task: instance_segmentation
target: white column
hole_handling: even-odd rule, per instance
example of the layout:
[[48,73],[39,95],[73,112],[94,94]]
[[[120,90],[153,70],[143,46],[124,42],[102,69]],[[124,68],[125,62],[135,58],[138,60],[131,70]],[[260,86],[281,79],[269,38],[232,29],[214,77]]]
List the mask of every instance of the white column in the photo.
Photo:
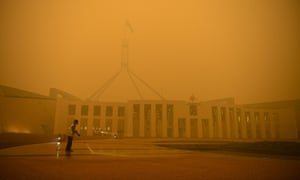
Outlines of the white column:
[[144,104],[140,104],[140,118],[139,116],[140,122],[140,130],[139,131],[140,137],[144,137],[145,135],[144,131],[145,127],[145,121],[144,116],[145,118],[144,113],[145,113],[144,110]]
[[167,105],[163,103],[162,104],[162,137],[167,137]]
[[156,137],[156,120],[155,107],[155,103],[152,103],[151,106],[151,137]]

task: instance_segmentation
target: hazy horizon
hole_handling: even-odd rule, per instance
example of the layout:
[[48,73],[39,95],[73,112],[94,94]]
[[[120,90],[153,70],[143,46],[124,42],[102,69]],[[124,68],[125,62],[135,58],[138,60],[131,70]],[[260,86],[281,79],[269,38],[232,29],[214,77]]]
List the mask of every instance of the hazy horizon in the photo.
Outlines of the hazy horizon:
[[[295,0],[248,0],[208,1],[188,0],[184,1],[158,0],[145,1],[133,0],[74,0],[48,1],[30,0],[26,1],[18,0],[0,1],[0,47],[0,84],[47,95],[50,87],[60,89],[84,99],[90,96],[110,78],[118,72],[121,66],[121,42],[124,35],[125,21],[129,20],[134,30],[129,39],[129,69],[145,81],[167,99],[188,100],[191,95],[195,95],[200,101],[230,97],[234,97],[237,103],[250,103],[296,99],[300,99],[300,43],[300,3]],[[127,89],[121,84],[125,81],[116,81],[116,87],[112,86],[109,92],[117,92],[122,87],[122,94],[126,94]]]

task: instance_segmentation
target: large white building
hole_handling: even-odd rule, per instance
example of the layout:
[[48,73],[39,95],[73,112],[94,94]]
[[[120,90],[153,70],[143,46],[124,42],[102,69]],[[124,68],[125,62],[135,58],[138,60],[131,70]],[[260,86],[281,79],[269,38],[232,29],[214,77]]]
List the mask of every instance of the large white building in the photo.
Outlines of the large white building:
[[283,141],[287,140],[294,141],[299,141],[300,137],[300,100],[293,100],[276,102],[236,105],[233,98],[228,98],[202,102],[195,101],[192,97],[189,101],[169,100],[129,100],[125,102],[109,102],[82,100],[65,92],[55,89],[50,89],[50,96],[44,96],[22,90],[4,86],[0,86],[0,132],[18,132],[44,134],[65,134],[68,127],[74,119],[78,119],[80,132],[82,136],[86,136],[117,135],[124,138],[128,137],[141,138],[193,138],[201,140],[245,140],[253,141],[278,140]]
[[62,93],[57,90],[53,90],[51,95],[57,97],[54,133],[64,133],[66,128],[71,124],[74,119],[78,119],[80,123],[80,131],[83,136],[97,136],[101,131],[111,134],[117,134],[122,137],[151,138],[192,138],[221,140],[251,140],[255,141],[268,140],[296,140],[300,139],[300,100],[265,103],[242,105],[236,105],[233,98],[229,98],[202,102],[197,102],[193,100],[187,101],[157,100],[130,100],[126,102],[110,102],[84,101]]

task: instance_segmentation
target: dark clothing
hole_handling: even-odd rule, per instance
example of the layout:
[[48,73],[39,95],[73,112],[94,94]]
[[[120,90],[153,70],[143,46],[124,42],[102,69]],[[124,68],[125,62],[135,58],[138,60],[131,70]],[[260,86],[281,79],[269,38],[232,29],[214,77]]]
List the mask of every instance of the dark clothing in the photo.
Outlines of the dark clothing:
[[71,151],[72,144],[73,138],[73,136],[68,136],[66,148],[66,151]]
[[68,135],[67,143],[66,147],[66,151],[72,152],[70,151],[72,151],[72,147],[73,137],[75,135],[81,136],[80,135],[76,129],[76,125],[79,123],[75,122],[77,123],[73,122],[75,123],[73,124],[69,127],[67,135]]

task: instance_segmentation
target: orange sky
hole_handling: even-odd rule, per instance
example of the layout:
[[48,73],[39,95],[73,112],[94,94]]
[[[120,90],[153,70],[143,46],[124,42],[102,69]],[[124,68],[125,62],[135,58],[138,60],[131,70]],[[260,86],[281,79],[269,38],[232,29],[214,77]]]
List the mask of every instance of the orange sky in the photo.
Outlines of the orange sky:
[[300,35],[300,3],[296,0],[209,0],[205,1],[197,0],[63,0],[1,0],[0,7],[0,84],[32,91],[46,95],[51,87],[64,90],[84,99],[88,97],[120,69],[121,61],[121,43],[124,33],[124,25],[127,18],[132,24],[134,31],[130,36],[130,54],[129,65],[130,69],[154,88],[167,99],[176,99],[187,100],[193,93],[200,101],[228,97],[235,97],[238,103],[247,103],[300,98]]

